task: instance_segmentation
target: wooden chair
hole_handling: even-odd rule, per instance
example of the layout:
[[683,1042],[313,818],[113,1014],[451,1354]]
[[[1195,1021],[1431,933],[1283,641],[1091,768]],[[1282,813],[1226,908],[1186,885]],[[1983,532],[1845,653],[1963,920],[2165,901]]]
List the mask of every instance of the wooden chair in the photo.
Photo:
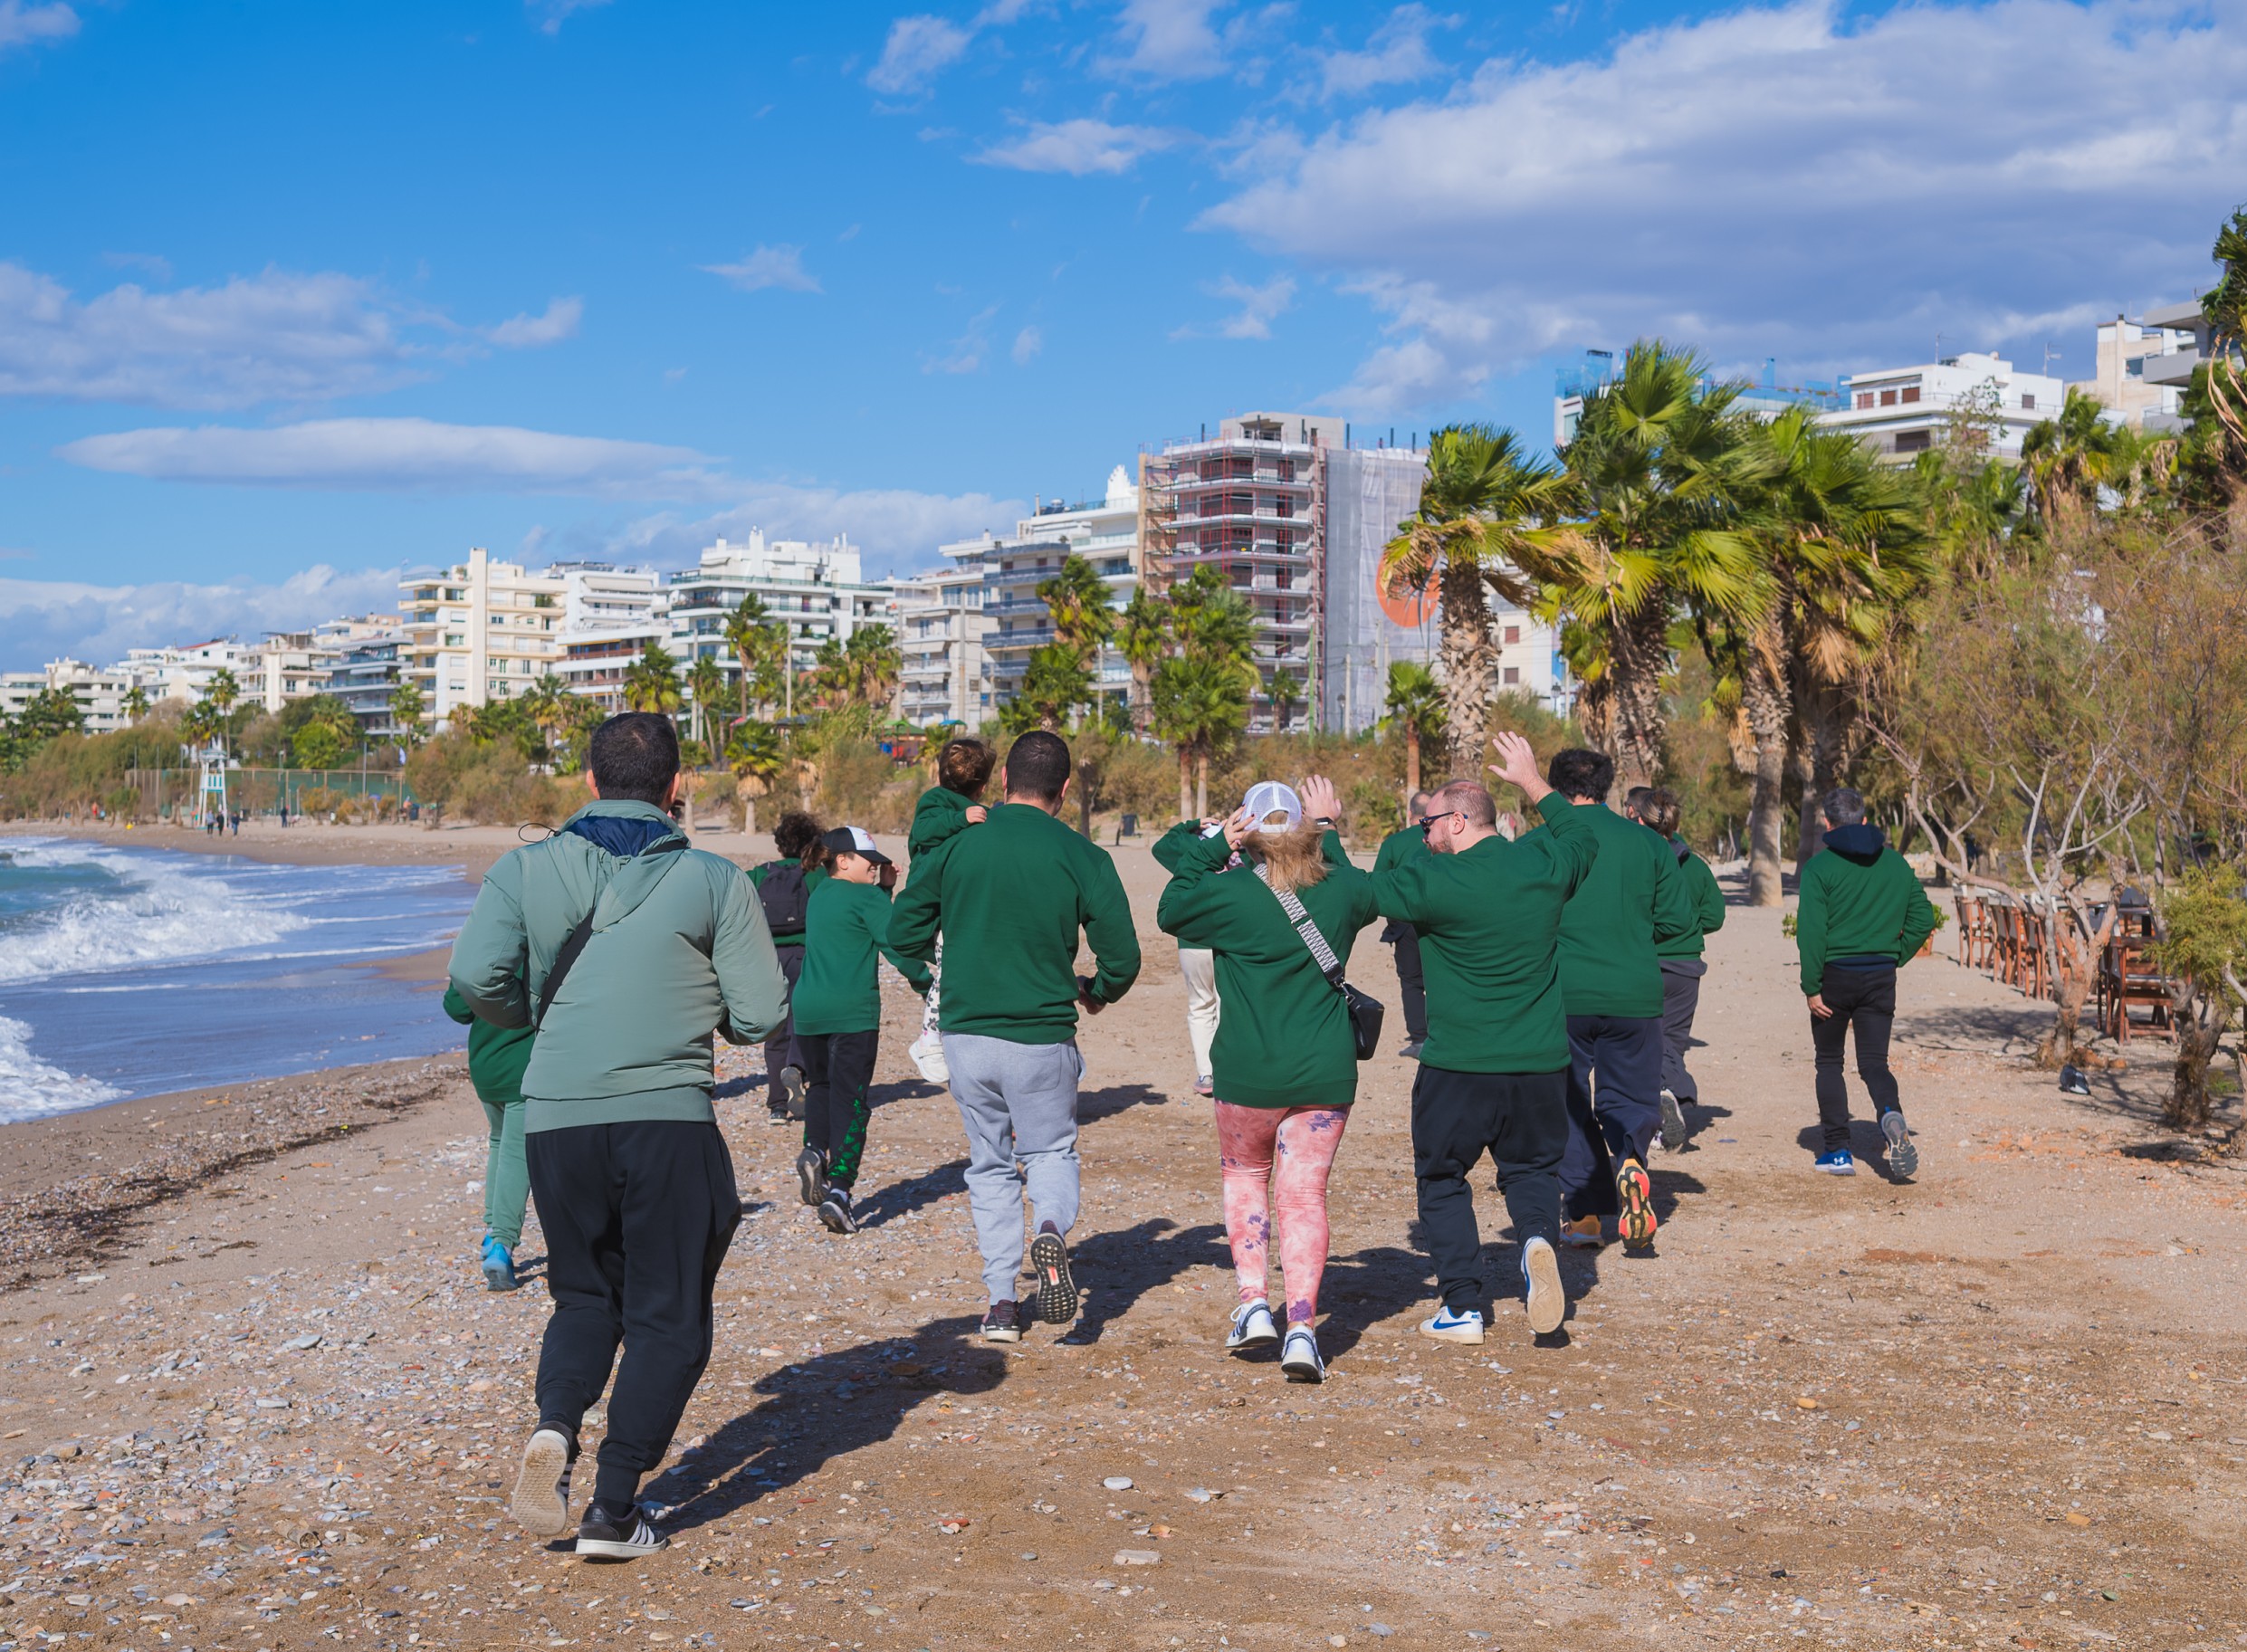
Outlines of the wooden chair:
[[[2150,957],[2150,942],[2143,936],[2119,936],[2110,941],[2104,972],[2107,976],[2107,1030],[2118,1045],[2126,1045],[2134,1032],[2157,1034],[2174,1039],[2176,1034],[2172,1017],[2172,984]],[[2133,1020],[2131,1011],[2141,1007],[2149,1013],[2143,1022]]]
[[1969,893],[1962,889],[1955,896],[1959,925],[1958,956],[1961,962],[1968,967],[1986,969],[1990,965],[1992,950],[1992,928],[1986,903],[1980,895]]
[[2020,912],[2011,902],[1994,901],[1991,905],[1993,933],[1991,972],[1997,980],[2009,986],[2018,986],[2020,947]]
[[2020,929],[2017,985],[2025,995],[2033,998],[2048,997],[2051,985],[2048,950],[2049,921],[2044,913],[2033,910],[2023,910],[2019,913]]

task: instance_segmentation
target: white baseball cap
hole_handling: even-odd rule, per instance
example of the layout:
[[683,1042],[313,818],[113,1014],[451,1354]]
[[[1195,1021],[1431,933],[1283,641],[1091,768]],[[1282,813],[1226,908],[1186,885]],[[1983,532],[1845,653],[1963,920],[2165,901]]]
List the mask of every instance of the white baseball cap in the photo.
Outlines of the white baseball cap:
[[877,865],[891,864],[890,859],[877,849],[872,837],[862,829],[851,825],[834,828],[824,834],[824,842],[830,851],[837,854],[854,854]]
[[[1267,781],[1253,784],[1246,794],[1243,807],[1253,818],[1252,831],[1291,832],[1298,826],[1302,818],[1302,806],[1299,797],[1292,788],[1283,783]],[[1284,823],[1272,817],[1285,815]]]

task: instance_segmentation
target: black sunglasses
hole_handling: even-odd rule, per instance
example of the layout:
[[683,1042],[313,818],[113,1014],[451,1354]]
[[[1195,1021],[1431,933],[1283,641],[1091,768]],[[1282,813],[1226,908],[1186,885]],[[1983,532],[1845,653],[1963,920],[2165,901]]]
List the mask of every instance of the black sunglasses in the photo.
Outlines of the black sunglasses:
[[1424,833],[1430,827],[1441,820],[1460,813],[1459,811],[1445,811],[1439,814],[1424,816],[1417,823],[1420,829]]

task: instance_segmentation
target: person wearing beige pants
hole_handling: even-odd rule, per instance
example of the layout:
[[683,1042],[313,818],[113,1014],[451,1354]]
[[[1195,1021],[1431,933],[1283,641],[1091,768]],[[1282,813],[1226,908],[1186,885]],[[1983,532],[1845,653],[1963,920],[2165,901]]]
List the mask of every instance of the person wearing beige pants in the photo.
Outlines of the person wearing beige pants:
[[1211,1053],[1220,1019],[1220,1001],[1217,990],[1213,951],[1208,949],[1180,947],[1180,965],[1186,989],[1188,1028],[1196,1066],[1196,1093],[1205,1096],[1213,1093]]

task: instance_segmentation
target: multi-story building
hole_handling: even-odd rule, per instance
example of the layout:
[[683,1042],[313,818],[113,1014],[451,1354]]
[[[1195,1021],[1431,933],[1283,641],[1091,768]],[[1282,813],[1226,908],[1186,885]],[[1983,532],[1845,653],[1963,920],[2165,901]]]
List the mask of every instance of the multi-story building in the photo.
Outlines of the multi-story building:
[[809,670],[825,641],[846,642],[859,628],[894,623],[894,593],[889,585],[864,580],[859,550],[842,536],[827,543],[768,540],[754,529],[747,543],[734,544],[722,539],[702,551],[697,568],[673,574],[666,589],[667,646],[684,666],[702,657],[715,660],[732,683],[739,680],[740,664],[725,639],[725,623],[744,597],[754,594],[789,631],[790,661],[795,671]]
[[1822,425],[1850,432],[1879,455],[1900,464],[1943,443],[1953,427],[1981,430],[1987,456],[2017,463],[2026,434],[2039,423],[2057,416],[2064,400],[2064,383],[2054,376],[2017,372],[2011,362],[1989,353],[1966,353],[1935,362],[1850,375],[1842,381],[1847,405],[1822,415]]
[[2180,428],[2181,396],[2206,350],[2207,325],[2198,300],[2156,307],[2137,321],[2121,315],[2096,328],[2095,377],[2070,384],[2069,388],[2092,396],[2127,424],[2157,430]]
[[124,701],[135,683],[131,676],[120,667],[105,669],[67,657],[49,664],[41,671],[0,673],[0,716],[19,717],[34,696],[50,689],[71,694],[83,716],[83,731],[88,733],[113,732],[129,725]]
[[217,672],[226,670],[234,676],[242,695],[257,693],[260,685],[253,681],[248,651],[231,638],[220,638],[185,646],[136,649],[114,671],[126,676],[152,700],[174,700],[190,703],[202,698]]
[[997,701],[992,661],[985,645],[997,622],[986,610],[989,553],[997,540],[988,532],[979,539],[939,547],[948,564],[897,582],[897,624],[902,659],[899,715],[917,725],[957,724],[973,731],[995,714]]
[[324,691],[343,702],[363,731],[373,740],[394,739],[401,732],[390,703],[399,682],[411,640],[397,615],[372,614],[325,622],[315,631],[315,643],[328,653],[329,671]]
[[579,636],[654,625],[665,618],[667,604],[663,576],[653,568],[620,568],[598,560],[553,564],[546,572],[564,580],[561,631],[568,635]]
[[314,631],[270,633],[245,653],[245,693],[254,695],[268,713],[279,713],[288,702],[326,692],[333,660],[332,651]]
[[[1803,406],[1821,415],[1840,410],[1846,401],[1839,381],[1803,377],[1782,382],[1774,358],[1767,361],[1764,377],[1756,382],[1726,381],[1734,392],[1733,407],[1768,421],[1792,406]],[[1587,349],[1580,360],[1556,371],[1553,443],[1556,451],[1574,440],[1586,401],[1616,377],[1622,365],[1612,350]],[[1702,386],[1714,388],[1720,381],[1715,374],[1703,374]]]
[[672,637],[668,618],[655,618],[641,624],[562,636],[561,657],[553,669],[570,692],[591,700],[605,711],[613,713],[625,711],[625,673],[651,643],[668,649]]
[[[1071,555],[1087,559],[1108,589],[1110,606],[1119,608],[1128,602],[1139,578],[1139,492],[1124,466],[1114,468],[1102,498],[1080,503],[1039,502],[1032,519],[1019,520],[1013,536],[968,542],[980,547],[985,573],[985,616],[995,624],[983,638],[998,702],[1009,701],[1020,688],[1032,652],[1057,639],[1052,619],[1036,587],[1055,577]],[[1090,662],[1097,692],[1104,698],[1129,698],[1130,667],[1114,648],[1103,648],[1097,660]]]
[[561,658],[560,633],[568,579],[559,572],[530,573],[520,564],[492,560],[484,549],[475,548],[465,562],[445,569],[415,571],[401,580],[401,620],[407,640],[401,676],[421,687],[431,717],[441,723],[458,709],[478,707],[521,695]]

